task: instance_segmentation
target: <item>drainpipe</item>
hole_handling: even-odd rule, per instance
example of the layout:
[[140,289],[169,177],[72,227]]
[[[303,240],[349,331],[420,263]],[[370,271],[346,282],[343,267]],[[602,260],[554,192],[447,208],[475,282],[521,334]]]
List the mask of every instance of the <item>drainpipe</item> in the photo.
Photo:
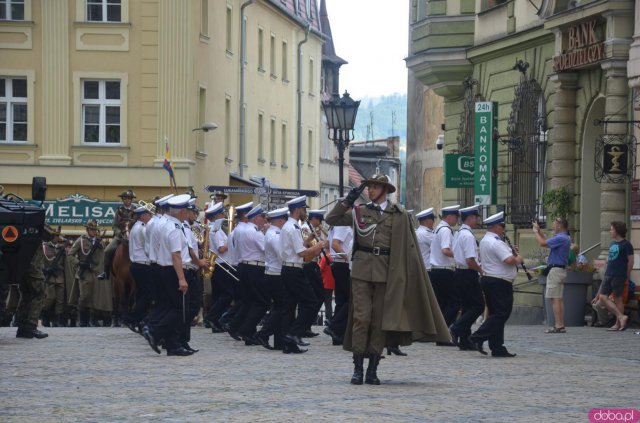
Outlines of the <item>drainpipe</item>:
[[239,120],[239,176],[243,178],[243,171],[246,166],[246,156],[245,152],[246,148],[245,119],[245,80],[246,58],[246,40],[247,36],[246,31],[245,12],[245,8],[249,6],[255,2],[255,0],[246,0],[242,5],[240,10],[241,28],[241,47],[240,60],[241,64],[240,71],[240,79]]
[[305,30],[305,36],[303,40],[299,42],[297,52],[298,56],[297,83],[298,87],[297,94],[298,99],[297,110],[297,189],[301,189],[302,154],[302,91],[302,45],[308,41],[308,35],[310,31],[310,23],[307,23]]

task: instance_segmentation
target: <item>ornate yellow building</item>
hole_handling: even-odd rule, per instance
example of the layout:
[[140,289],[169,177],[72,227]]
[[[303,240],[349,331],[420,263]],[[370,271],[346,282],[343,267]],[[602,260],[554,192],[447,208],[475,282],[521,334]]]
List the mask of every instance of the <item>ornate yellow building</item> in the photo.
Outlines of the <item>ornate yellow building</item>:
[[[180,192],[192,185],[202,204],[209,197],[202,192],[205,185],[255,185],[264,181],[280,188],[318,189],[318,156],[321,113],[319,93],[323,44],[316,0],[9,0],[0,4],[0,185],[29,199],[31,178],[36,175],[47,177],[50,199],[77,193],[112,202],[122,190],[131,187],[142,200],[170,192],[168,174],[162,167],[168,142]],[[207,132],[194,130],[213,121],[218,129]]]

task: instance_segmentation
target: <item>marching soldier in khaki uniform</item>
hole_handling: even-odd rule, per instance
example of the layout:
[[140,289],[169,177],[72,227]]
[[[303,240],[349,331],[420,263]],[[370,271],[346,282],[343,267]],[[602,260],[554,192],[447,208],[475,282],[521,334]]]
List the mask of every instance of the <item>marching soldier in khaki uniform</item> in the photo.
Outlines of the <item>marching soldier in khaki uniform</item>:
[[42,246],[44,257],[44,266],[43,271],[45,278],[45,283],[46,297],[43,309],[43,320],[48,319],[53,327],[62,326],[66,326],[65,309],[67,303],[66,298],[67,287],[66,280],[66,249],[68,241],[61,237],[60,226],[58,230],[51,233],[52,239],[47,242],[43,242]]
[[[359,187],[352,189],[344,201],[338,202],[326,218],[328,224],[336,226],[354,226],[354,251],[352,259],[353,265],[351,274],[352,284],[348,322],[342,348],[353,352],[354,370],[351,384],[363,384],[363,362],[366,355],[369,359],[365,382],[371,384],[378,385],[377,368],[384,346],[410,345],[414,340],[433,341],[449,341],[450,337],[421,258],[415,233],[408,214],[401,206],[393,203],[386,198],[388,194],[396,191],[386,175],[374,175]],[[366,185],[369,189],[371,203],[352,207]]]
[[[89,323],[90,313],[92,309],[100,309],[100,305],[94,304],[94,290],[98,288],[98,275],[103,266],[104,256],[104,248],[98,235],[98,227],[95,220],[90,220],[85,226],[87,234],[80,237],[75,241],[68,255],[73,260],[77,262],[77,269],[74,286],[71,296],[70,303],[76,303],[79,311],[79,326],[86,327]],[[91,316],[94,323],[95,325],[95,316]]]
[[109,279],[113,257],[116,249],[121,242],[123,237],[122,233],[126,230],[126,225],[133,221],[135,216],[135,209],[132,205],[132,200],[136,197],[134,192],[130,189],[118,195],[124,204],[118,208],[115,214],[112,226],[114,236],[104,252],[104,273],[99,275],[99,279]]

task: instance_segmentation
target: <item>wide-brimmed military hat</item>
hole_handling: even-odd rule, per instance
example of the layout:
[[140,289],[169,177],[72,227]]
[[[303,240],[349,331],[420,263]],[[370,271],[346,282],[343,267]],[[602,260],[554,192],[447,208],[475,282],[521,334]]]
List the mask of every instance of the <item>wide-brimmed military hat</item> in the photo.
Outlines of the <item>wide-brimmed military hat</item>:
[[387,187],[387,193],[393,193],[396,191],[396,187],[391,183],[390,179],[387,175],[381,174],[376,174],[364,181],[367,186],[374,184],[379,184]]
[[136,196],[132,189],[128,189],[128,190],[122,192],[118,197],[123,198],[136,198]]
[[229,196],[228,195],[221,191],[216,191],[215,193],[210,195],[211,200],[212,199],[214,199],[217,197],[221,197],[224,199],[225,199]]
[[88,221],[86,225],[83,226],[88,229],[92,229],[96,230],[98,229],[98,225],[96,220],[92,219]]
[[44,227],[44,231],[48,233],[51,236],[57,236],[61,235],[61,228],[59,225],[57,229],[47,224]]

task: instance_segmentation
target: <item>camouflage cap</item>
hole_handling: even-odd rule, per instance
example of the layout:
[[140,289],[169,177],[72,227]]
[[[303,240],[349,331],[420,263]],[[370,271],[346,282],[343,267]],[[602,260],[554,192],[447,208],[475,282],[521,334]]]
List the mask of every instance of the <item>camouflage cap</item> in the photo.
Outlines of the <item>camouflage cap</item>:
[[136,198],[136,196],[132,189],[128,189],[128,190],[122,192],[119,196],[121,198]]
[[386,175],[380,174],[376,174],[371,177],[365,181],[366,185],[368,186],[372,184],[378,184],[383,185],[387,187],[387,193],[392,193],[396,191],[396,189],[394,185],[390,182],[390,178]]
[[96,220],[92,219],[88,221],[86,225],[83,226],[88,229],[92,229],[96,230],[98,229],[98,225]]

